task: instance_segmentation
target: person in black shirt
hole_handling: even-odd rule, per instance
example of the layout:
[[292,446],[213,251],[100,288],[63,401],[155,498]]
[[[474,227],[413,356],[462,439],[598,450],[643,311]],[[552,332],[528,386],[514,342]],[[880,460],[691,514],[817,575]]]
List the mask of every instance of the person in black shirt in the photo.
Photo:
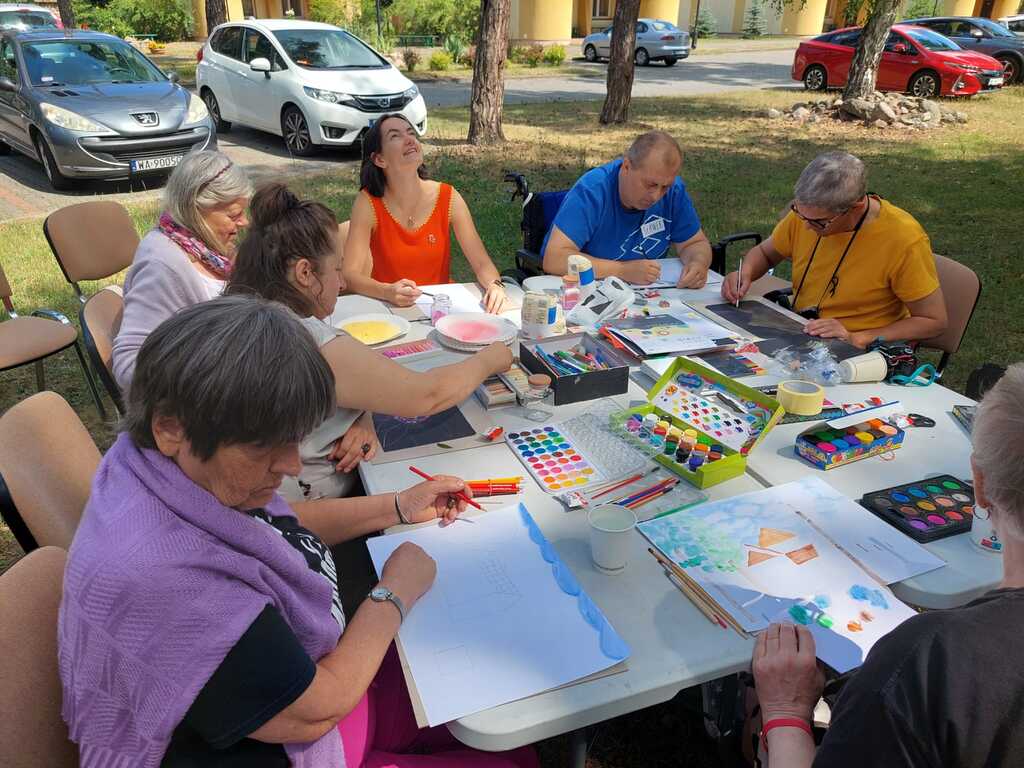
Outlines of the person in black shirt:
[[837,768],[873,766],[956,766],[960,768],[992,768],[1024,764],[1024,647],[1019,640],[1024,621],[1024,364],[1015,364],[985,396],[978,409],[973,428],[972,468],[979,518],[987,512],[1003,546],[1003,580],[999,588],[957,609],[924,613],[909,619],[875,644],[861,668],[848,680],[833,708],[830,726],[817,750],[810,732],[811,713],[822,692],[823,676],[816,661],[813,638],[805,628],[773,624],[758,639],[752,659],[763,724],[783,720],[764,734],[770,766],[789,768]]

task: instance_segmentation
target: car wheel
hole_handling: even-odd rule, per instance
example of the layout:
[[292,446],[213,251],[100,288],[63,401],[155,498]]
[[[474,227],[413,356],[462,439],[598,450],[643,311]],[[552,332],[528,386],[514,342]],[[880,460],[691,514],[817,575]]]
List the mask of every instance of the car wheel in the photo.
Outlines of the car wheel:
[[670,67],[674,66],[677,62],[679,58],[673,57],[668,57],[664,59],[664,63],[666,67]]
[[593,63],[598,61],[598,55],[595,46],[589,43],[584,50],[584,56],[587,61]]
[[940,81],[938,77],[934,72],[928,71],[924,71],[914,75],[909,82],[908,89],[913,96],[921,98],[932,98],[939,95],[941,87]]
[[635,64],[639,66],[647,66],[650,62],[650,58],[648,52],[643,48],[638,48],[635,53]]
[[59,191],[68,191],[74,188],[74,182],[63,174],[60,170],[53,155],[46,142],[42,137],[37,135],[35,138],[35,146],[47,177],[54,190]]
[[217,133],[226,133],[230,131],[232,127],[232,123],[222,118],[219,103],[214,94],[211,90],[206,89],[203,94],[202,98],[207,107],[209,113],[214,122]]
[[803,82],[806,90],[813,91],[822,91],[827,89],[827,73],[824,67],[820,65],[812,65],[805,70],[803,78]]
[[1021,78],[1021,64],[1018,59],[1011,55],[1005,56],[997,57],[1003,66],[1004,76],[1004,84],[1008,85],[1018,83]]
[[312,141],[307,121],[300,109],[290,105],[284,111],[281,118],[282,132],[288,150],[293,154],[299,156],[311,156],[317,149]]

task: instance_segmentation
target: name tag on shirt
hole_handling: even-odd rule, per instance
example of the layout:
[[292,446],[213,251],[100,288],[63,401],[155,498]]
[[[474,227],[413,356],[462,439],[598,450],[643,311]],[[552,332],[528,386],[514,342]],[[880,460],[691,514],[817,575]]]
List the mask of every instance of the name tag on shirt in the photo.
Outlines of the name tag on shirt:
[[641,225],[641,233],[644,238],[650,237],[665,230],[665,223],[664,219],[660,217],[656,217]]

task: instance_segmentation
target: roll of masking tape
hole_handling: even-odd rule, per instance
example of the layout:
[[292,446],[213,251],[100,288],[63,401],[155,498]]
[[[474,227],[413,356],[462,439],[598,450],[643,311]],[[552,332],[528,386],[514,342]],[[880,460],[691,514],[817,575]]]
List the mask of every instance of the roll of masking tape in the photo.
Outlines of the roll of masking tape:
[[777,399],[784,408],[786,412],[803,416],[813,416],[819,414],[822,410],[824,398],[824,389],[816,383],[804,381],[786,381],[778,385]]

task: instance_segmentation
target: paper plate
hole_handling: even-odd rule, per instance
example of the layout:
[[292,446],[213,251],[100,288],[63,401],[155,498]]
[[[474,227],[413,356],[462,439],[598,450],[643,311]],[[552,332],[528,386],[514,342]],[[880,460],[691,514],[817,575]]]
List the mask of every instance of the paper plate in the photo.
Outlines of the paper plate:
[[380,344],[400,337],[406,334],[410,328],[409,322],[401,317],[385,313],[372,313],[352,316],[345,318],[338,323],[336,327],[350,335],[357,340],[369,346]]
[[527,278],[523,282],[523,288],[528,291],[553,292],[557,293],[562,288],[562,278],[554,275],[540,275]]
[[459,345],[481,348],[497,341],[508,343],[514,339],[518,333],[518,328],[509,320],[484,313],[455,313],[442,318],[437,323],[435,328],[442,342],[454,342]]

